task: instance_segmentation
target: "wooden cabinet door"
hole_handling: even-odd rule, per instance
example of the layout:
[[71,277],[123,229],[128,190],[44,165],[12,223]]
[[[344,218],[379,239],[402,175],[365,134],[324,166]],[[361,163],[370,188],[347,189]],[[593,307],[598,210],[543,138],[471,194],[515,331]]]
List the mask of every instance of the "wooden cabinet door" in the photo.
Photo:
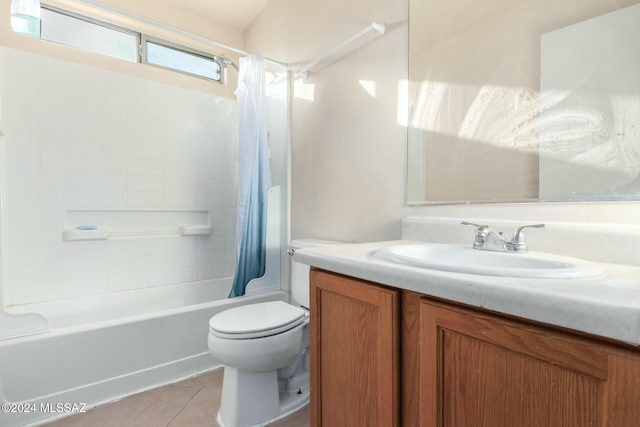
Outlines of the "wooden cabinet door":
[[640,359],[637,352],[542,328],[482,313],[423,300],[420,309],[420,392],[421,398],[420,415],[423,426],[474,427],[498,427],[609,426],[614,427],[637,426],[640,421]]
[[337,427],[344,426],[390,427],[398,425],[398,358],[399,354],[398,325],[398,292],[373,284],[318,270],[311,270],[311,277],[311,426]]

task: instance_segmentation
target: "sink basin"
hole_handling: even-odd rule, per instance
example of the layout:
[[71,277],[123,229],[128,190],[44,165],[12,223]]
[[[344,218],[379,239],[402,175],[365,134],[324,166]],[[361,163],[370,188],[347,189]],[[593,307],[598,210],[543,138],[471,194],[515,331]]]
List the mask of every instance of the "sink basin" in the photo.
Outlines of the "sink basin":
[[471,274],[504,277],[554,279],[582,279],[593,278],[602,276],[601,270],[589,263],[578,259],[550,254],[533,252],[525,253],[512,253],[496,252],[474,249],[468,246],[422,243],[420,244],[404,244],[387,246],[374,252],[373,256],[378,259],[428,269]]

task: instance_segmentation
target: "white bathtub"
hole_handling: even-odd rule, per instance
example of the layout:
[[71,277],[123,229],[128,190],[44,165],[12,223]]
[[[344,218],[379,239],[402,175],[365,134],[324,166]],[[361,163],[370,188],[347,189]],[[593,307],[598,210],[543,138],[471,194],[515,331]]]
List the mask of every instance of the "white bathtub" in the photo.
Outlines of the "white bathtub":
[[230,278],[124,292],[96,297],[79,298],[59,302],[34,304],[6,308],[11,313],[36,312],[48,317],[52,330],[45,333],[0,341],[0,401],[16,403],[11,409],[23,409],[31,412],[15,413],[0,412],[0,427],[36,424],[45,419],[59,418],[63,413],[55,412],[57,404],[84,404],[89,407],[212,369],[219,365],[210,355],[207,345],[208,321],[211,316],[230,307],[256,302],[288,299],[288,294],[279,290],[231,299],[226,298],[231,286]]

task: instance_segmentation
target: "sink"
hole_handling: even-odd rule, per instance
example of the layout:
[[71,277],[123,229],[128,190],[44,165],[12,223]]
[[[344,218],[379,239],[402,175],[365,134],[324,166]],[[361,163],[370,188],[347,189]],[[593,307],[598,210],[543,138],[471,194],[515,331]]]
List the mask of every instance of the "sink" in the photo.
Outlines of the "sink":
[[373,256],[378,259],[421,268],[471,274],[504,277],[552,279],[583,279],[594,278],[602,276],[602,271],[588,262],[574,258],[544,253],[529,252],[525,253],[514,253],[496,252],[474,249],[469,246],[423,243],[418,244],[407,244],[391,245],[380,249],[374,252]]

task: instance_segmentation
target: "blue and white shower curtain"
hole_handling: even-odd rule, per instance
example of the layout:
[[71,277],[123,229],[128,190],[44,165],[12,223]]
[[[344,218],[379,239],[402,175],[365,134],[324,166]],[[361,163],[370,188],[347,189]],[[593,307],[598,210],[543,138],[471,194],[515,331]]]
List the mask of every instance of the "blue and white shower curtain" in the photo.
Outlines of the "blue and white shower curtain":
[[240,59],[239,81],[236,93],[239,112],[239,170],[236,241],[236,270],[233,285],[229,297],[243,296],[250,280],[263,276],[265,272],[266,256],[267,199],[271,181],[267,142],[266,90],[264,58],[254,53]]

